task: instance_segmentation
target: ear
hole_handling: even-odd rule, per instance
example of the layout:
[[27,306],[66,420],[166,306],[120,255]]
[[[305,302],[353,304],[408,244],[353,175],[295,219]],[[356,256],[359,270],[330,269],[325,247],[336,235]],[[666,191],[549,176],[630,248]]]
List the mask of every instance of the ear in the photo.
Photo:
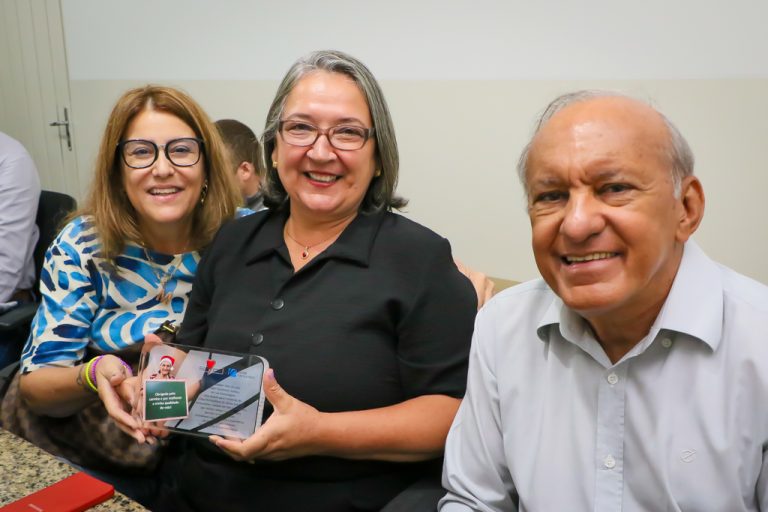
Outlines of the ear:
[[696,231],[700,224],[703,217],[705,206],[705,198],[701,182],[694,176],[687,176],[682,180],[680,197],[678,200],[679,214],[678,221],[678,227],[676,237],[679,242],[684,243]]
[[242,161],[239,165],[237,169],[237,174],[242,178],[240,179],[247,178],[251,174],[255,174],[255,166],[251,163],[246,161]]

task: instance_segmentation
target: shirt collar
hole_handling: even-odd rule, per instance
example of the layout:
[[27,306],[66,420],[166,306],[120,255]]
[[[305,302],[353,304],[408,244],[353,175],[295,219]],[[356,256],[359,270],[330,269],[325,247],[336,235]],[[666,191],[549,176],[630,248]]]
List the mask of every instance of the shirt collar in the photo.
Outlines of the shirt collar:
[[687,334],[706,343],[712,350],[716,350],[722,337],[723,301],[723,290],[722,275],[717,264],[708,257],[694,241],[690,240],[686,243],[682,260],[668,297],[654,325],[659,330],[666,330]]
[[[364,266],[368,266],[372,248],[382,222],[386,214],[385,210],[369,214],[358,214],[355,218],[344,230],[335,242],[325,251],[314,259],[338,258],[352,261]],[[272,212],[266,216],[261,229],[256,229],[251,233],[253,238],[247,256],[247,263],[251,263],[274,251],[279,251],[285,244],[283,236],[283,230],[289,214],[289,209],[286,204],[286,207]]]
[[[690,240],[685,245],[682,259],[668,296],[647,337],[647,342],[652,341],[660,330],[665,330],[687,334],[706,343],[713,351],[718,347],[722,334],[723,302],[723,285],[717,264],[706,256],[702,250],[694,241]],[[537,335],[543,341],[549,340],[549,327],[558,327],[563,338],[579,346],[587,352],[592,353],[594,339],[583,318],[568,308],[556,295],[537,325]]]

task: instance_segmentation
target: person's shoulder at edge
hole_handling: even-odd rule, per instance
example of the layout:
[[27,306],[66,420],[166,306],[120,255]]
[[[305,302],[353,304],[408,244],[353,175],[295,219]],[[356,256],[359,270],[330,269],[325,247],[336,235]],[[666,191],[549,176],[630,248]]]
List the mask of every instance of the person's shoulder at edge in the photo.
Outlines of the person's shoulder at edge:
[[382,212],[383,216],[379,235],[390,236],[396,236],[400,245],[407,250],[413,250],[417,248],[411,244],[422,244],[428,246],[432,244],[438,245],[448,240],[446,238],[427,227],[396,212]]
[[480,311],[488,309],[490,314],[501,309],[513,308],[518,309],[522,307],[529,309],[540,307],[542,305],[549,305],[552,301],[556,299],[556,295],[542,278],[538,278],[520,283],[500,291],[493,296],[484,306]]
[[722,278],[723,286],[723,292],[726,299],[730,299],[746,305],[757,311],[768,314],[768,286],[758,281],[737,272],[730,268],[718,263]]
[[558,298],[542,278],[537,278],[516,285],[503,290],[494,295],[477,313],[477,322],[489,322],[503,328],[505,331],[523,328],[533,328],[532,334],[535,334],[535,329],[540,319]]
[[60,229],[54,243],[70,242],[71,243],[81,243],[94,241],[98,242],[98,237],[95,231],[95,225],[93,221],[93,217],[89,215],[82,215],[72,219]]
[[2,151],[0,153],[0,168],[5,169],[7,164],[19,161],[33,161],[29,153],[22,143],[14,138],[0,131],[0,147],[2,147]]

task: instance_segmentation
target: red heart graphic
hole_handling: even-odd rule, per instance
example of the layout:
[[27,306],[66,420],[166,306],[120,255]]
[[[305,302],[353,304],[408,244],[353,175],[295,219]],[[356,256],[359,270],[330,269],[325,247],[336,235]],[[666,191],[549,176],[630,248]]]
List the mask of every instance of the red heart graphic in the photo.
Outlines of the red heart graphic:
[[207,370],[211,370],[215,365],[215,361],[211,359],[208,359],[206,362],[206,368]]

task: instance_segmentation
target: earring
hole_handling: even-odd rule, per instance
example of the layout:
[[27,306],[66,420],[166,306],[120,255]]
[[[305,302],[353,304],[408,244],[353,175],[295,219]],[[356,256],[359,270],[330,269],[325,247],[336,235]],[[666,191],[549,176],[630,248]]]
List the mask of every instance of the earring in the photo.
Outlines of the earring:
[[380,177],[381,175],[381,171],[380,169],[376,169],[374,176],[376,177]]
[[272,167],[276,169],[278,164],[279,163],[275,160],[273,160],[272,163]]
[[206,178],[203,185],[201,190],[200,203],[202,206],[204,203],[207,195],[208,189],[208,182]]

